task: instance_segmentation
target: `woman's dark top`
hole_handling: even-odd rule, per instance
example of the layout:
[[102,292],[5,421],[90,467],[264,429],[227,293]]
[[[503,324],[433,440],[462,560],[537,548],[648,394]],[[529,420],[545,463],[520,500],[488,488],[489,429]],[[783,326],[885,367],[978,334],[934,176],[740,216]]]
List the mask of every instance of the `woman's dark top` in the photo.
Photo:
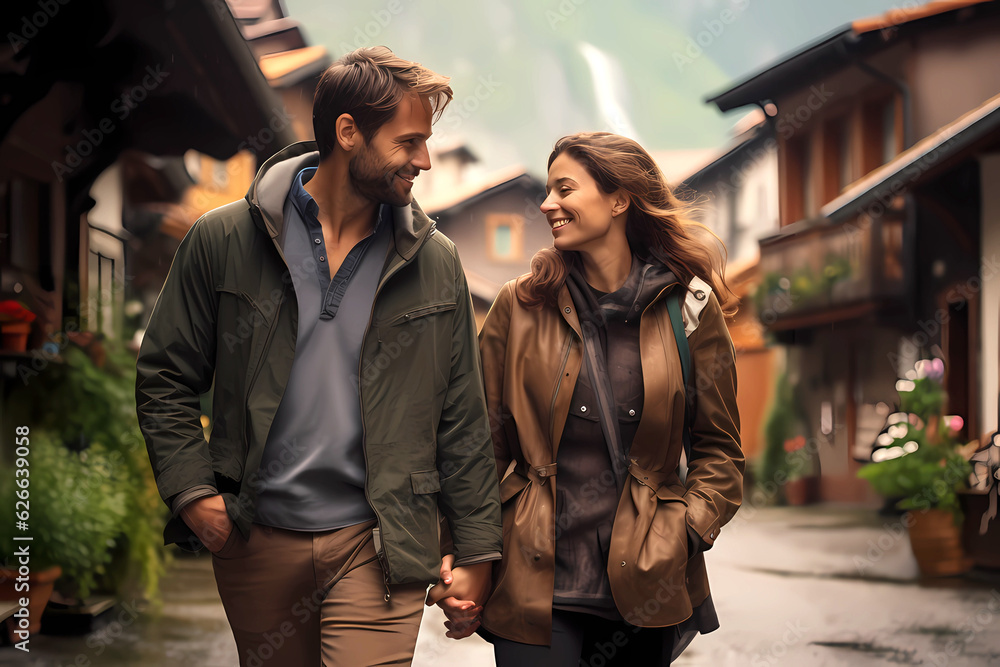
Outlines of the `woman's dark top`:
[[[557,452],[557,501],[556,514],[555,591],[554,601],[557,607],[569,610],[586,610],[611,618],[620,618],[613,601],[606,569],[612,526],[619,499],[609,453],[600,423],[595,394],[586,364],[581,370],[572,398],[570,411]],[[637,318],[631,321],[608,321],[607,326],[607,366],[613,389],[622,445],[625,451],[629,449],[641,417],[643,388],[639,349],[639,322]]]
[[[554,608],[588,613],[616,620],[622,620],[611,594],[607,565],[612,527],[619,500],[619,494],[606,437],[600,422],[594,383],[584,362],[572,396],[570,412],[557,450]],[[579,271],[569,277],[579,289],[571,289],[576,304],[579,317],[599,324],[600,336],[615,407],[622,454],[626,459],[640,421],[644,396],[639,341],[639,326],[641,313],[665,287],[677,279],[659,263],[650,264],[634,255],[629,277],[620,289],[612,293],[601,292],[586,284]],[[688,644],[697,632],[710,632],[718,627],[718,619],[710,595],[685,622],[671,628],[678,634],[678,651]]]

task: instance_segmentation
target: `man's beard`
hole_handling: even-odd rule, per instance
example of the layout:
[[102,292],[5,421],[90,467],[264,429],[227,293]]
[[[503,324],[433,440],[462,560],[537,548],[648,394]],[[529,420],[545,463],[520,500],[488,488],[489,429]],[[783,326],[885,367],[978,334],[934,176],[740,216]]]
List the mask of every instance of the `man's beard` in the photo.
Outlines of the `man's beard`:
[[367,146],[363,146],[358,154],[349,161],[349,174],[354,188],[363,196],[378,202],[399,207],[410,205],[413,196],[408,192],[402,193],[395,188],[396,170],[387,170],[386,166],[380,163],[378,155]]

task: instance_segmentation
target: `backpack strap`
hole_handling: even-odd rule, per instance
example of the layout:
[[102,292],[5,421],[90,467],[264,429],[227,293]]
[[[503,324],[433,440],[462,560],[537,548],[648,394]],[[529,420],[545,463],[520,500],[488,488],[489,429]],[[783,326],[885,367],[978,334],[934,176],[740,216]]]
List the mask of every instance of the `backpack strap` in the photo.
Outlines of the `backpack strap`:
[[685,458],[680,481],[685,482],[687,468],[691,458],[690,413],[689,405],[690,401],[691,356],[684,324],[681,313],[681,304],[687,293],[687,289],[678,289],[676,294],[667,299],[667,307],[681,363],[685,394],[685,408],[683,432],[683,442]]

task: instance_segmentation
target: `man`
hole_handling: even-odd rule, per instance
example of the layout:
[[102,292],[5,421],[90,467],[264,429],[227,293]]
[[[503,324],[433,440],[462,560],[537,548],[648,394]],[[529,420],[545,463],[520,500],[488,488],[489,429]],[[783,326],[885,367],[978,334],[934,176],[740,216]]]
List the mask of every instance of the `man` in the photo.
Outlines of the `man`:
[[[449,584],[434,591],[479,605],[488,593],[491,563],[501,552],[499,500],[470,294],[455,248],[411,200],[413,178],[431,167],[426,144],[433,123],[453,96],[447,78],[377,47],[360,49],[341,58],[322,75],[314,101],[315,142],[292,144],[263,163],[245,199],[207,213],[181,243],[148,325],[138,358],[137,409],[160,493],[174,513],[165,530],[166,543],[211,550],[218,586],[244,665],[359,665],[408,664],[412,657],[427,585],[437,579],[439,568],[439,509],[450,532],[455,565]],[[199,399],[214,383],[211,438],[203,437]]]

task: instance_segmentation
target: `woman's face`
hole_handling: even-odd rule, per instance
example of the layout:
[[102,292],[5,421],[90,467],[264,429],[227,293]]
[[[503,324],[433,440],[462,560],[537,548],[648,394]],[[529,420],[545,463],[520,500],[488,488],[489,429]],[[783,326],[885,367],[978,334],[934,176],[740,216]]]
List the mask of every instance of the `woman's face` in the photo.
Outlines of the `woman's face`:
[[606,194],[579,161],[563,152],[553,162],[548,172],[547,195],[539,210],[545,215],[553,235],[555,248],[565,251],[584,251],[602,244],[617,224],[624,226],[624,215],[618,223],[611,213],[622,204],[616,193]]

